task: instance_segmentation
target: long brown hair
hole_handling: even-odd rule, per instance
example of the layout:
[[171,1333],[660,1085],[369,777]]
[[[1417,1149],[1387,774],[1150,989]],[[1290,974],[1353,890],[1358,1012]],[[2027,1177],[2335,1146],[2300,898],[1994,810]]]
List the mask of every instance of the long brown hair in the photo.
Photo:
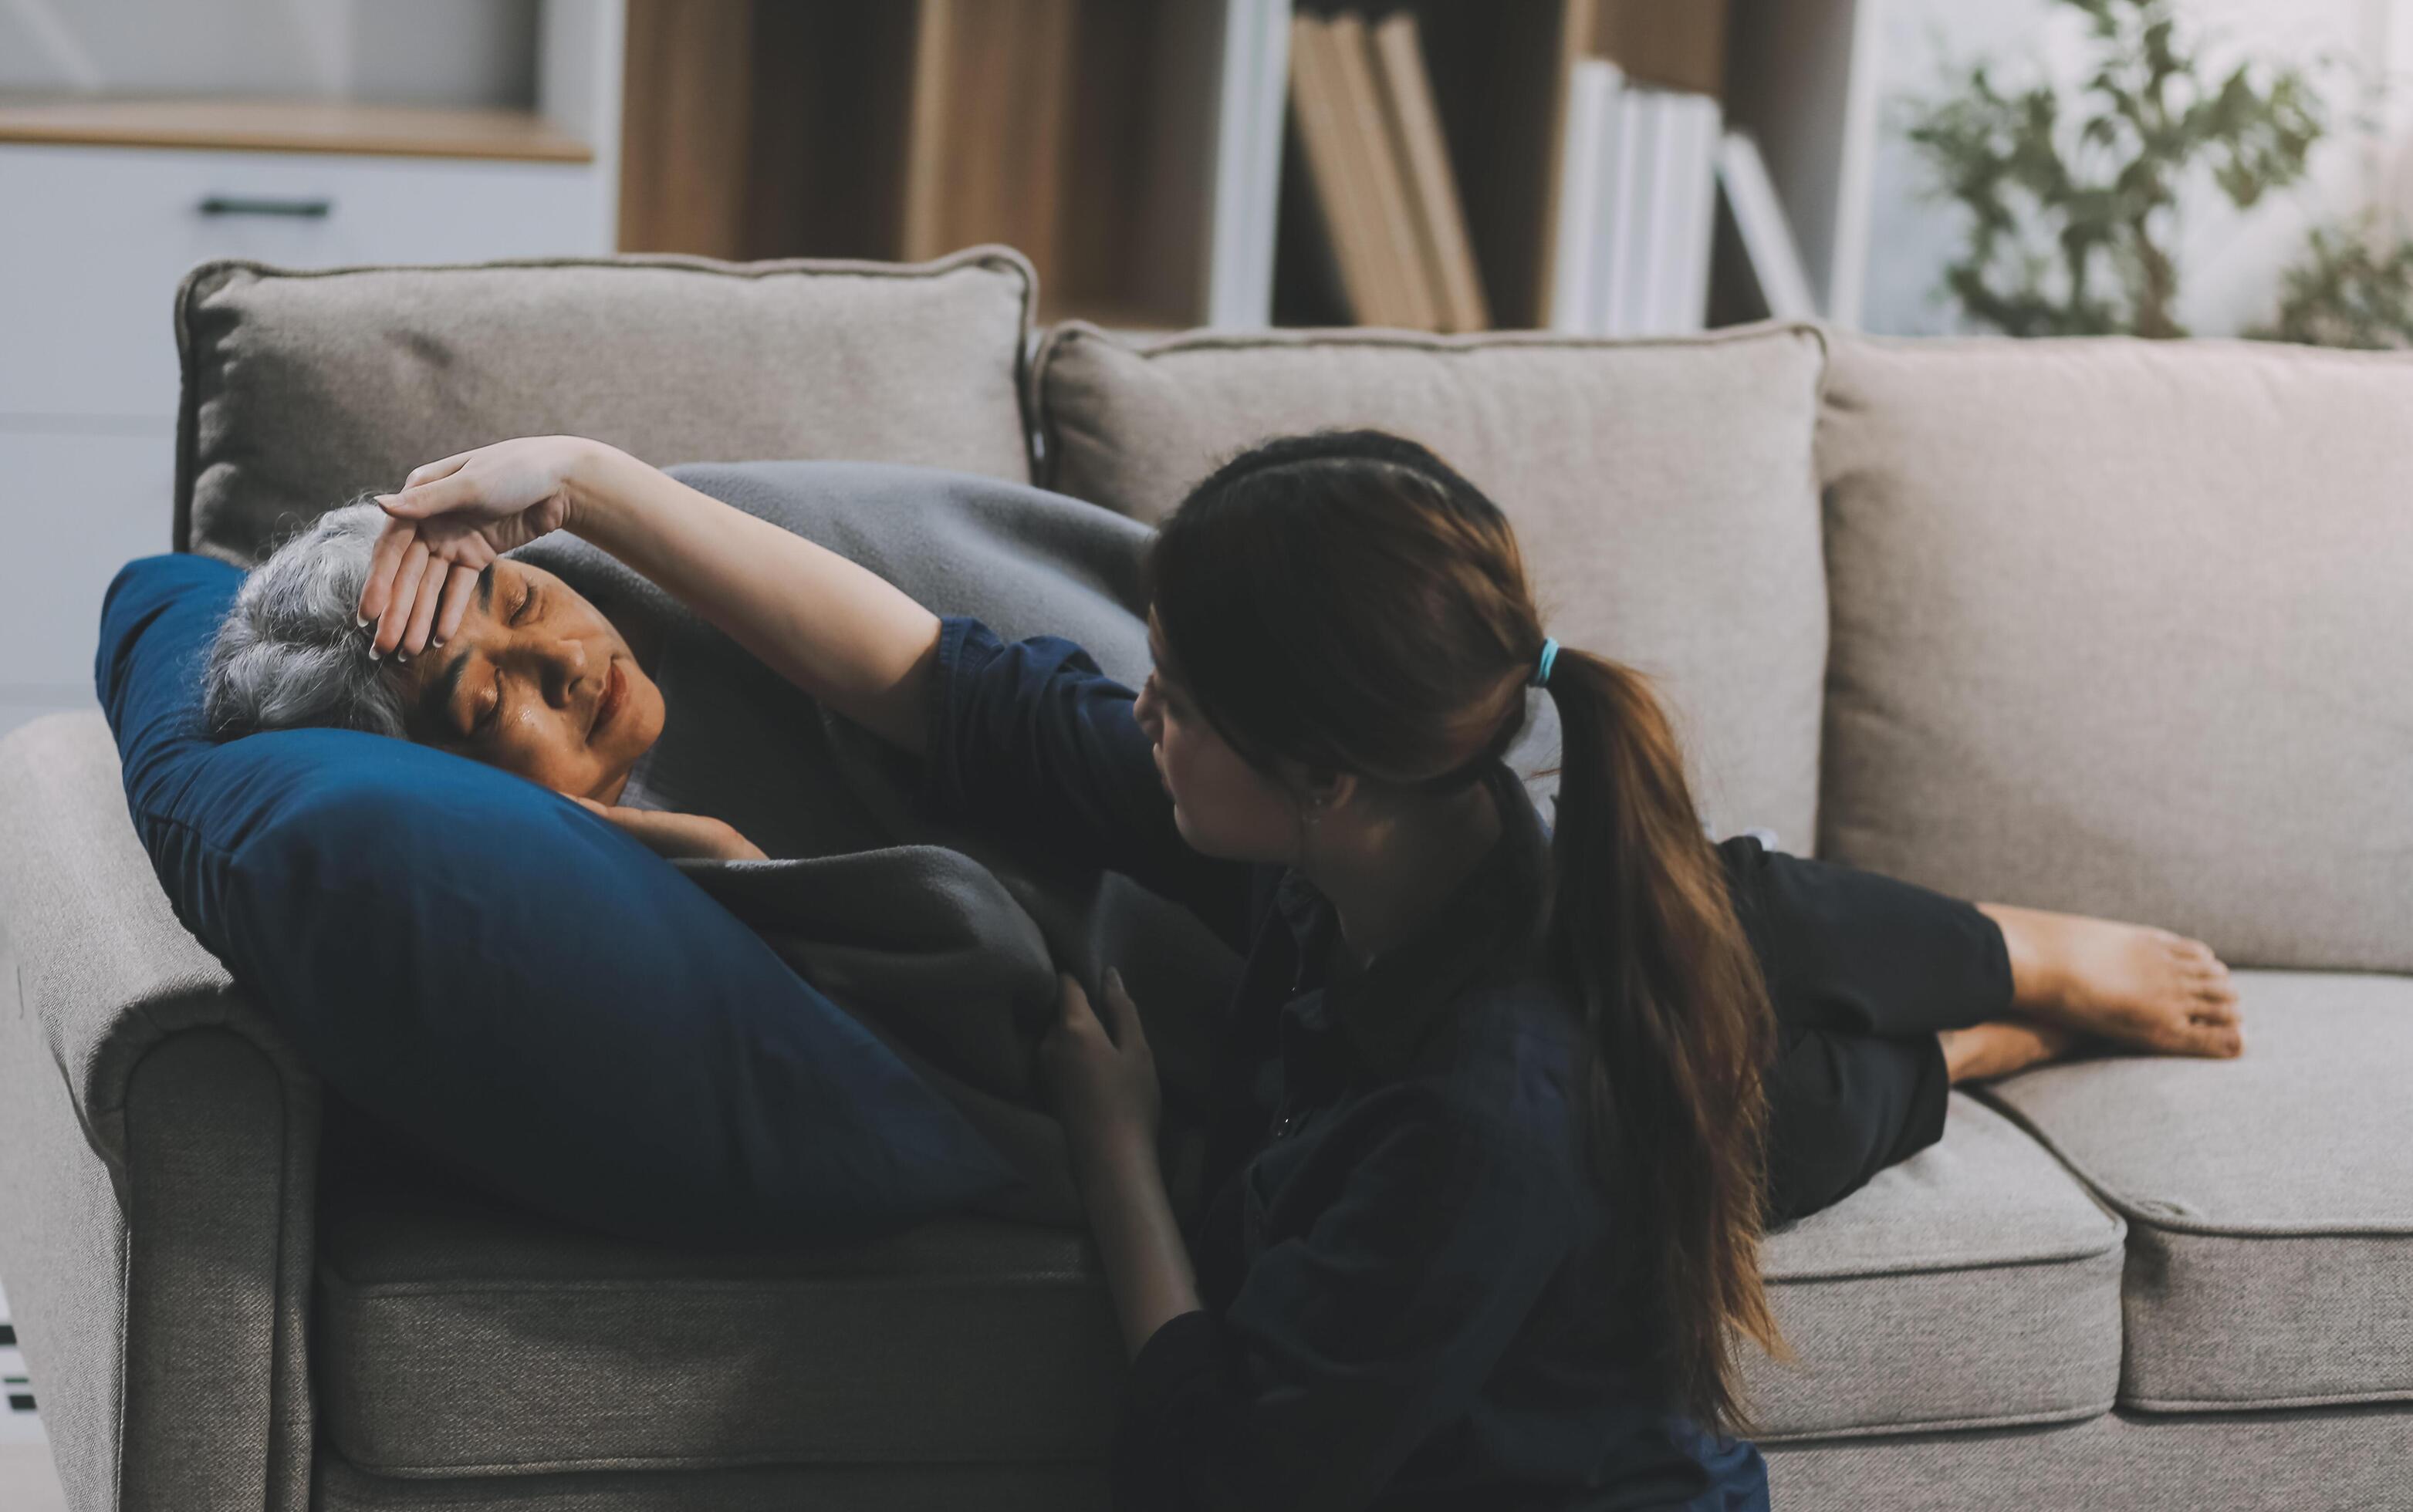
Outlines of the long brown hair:
[[[1774,1030],[1765,985],[1689,790],[1676,734],[1643,673],[1571,646],[1558,651],[1547,683],[1562,722],[1563,758],[1557,815],[1532,944],[1581,1014],[1587,1033],[1581,1097],[1591,1170],[1624,1237],[1616,1277],[1675,1404],[1710,1428],[1747,1432],[1737,1339],[1784,1354],[1759,1274],[1767,1109],[1763,1079]],[[1503,758],[1527,723],[1525,690],[1545,639],[1515,536],[1498,506],[1421,445],[1373,430],[1275,439],[1231,460],[1200,484],[1165,522],[1149,549],[1146,580],[1164,650],[1163,668],[1243,757],[1270,771],[1274,756],[1399,787],[1444,793],[1476,781],[1515,783]]]

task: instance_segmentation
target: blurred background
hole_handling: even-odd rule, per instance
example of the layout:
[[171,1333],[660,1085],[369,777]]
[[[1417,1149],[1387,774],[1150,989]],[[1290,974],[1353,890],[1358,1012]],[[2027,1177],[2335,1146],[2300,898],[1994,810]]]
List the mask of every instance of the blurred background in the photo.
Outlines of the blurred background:
[[1277,0],[0,0],[0,495],[14,558],[0,606],[0,727],[88,700],[98,595],[122,561],[166,548],[176,480],[175,284],[193,263],[228,256],[298,267],[663,251],[722,257],[930,257],[981,241],[1013,243],[1039,269],[1043,321],[1081,318],[1126,331],[1290,323],[1650,335],[1781,315],[1896,333],[2240,335],[2378,346],[2412,341],[2413,0],[1446,0],[1347,7]]

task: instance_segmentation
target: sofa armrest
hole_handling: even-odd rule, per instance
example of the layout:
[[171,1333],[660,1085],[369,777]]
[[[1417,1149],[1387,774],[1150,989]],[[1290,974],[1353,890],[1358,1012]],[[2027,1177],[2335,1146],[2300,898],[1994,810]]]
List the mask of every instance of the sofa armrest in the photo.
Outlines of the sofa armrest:
[[111,736],[97,712],[47,716],[0,740],[0,927],[7,950],[0,1009],[0,1262],[69,1502],[75,1508],[306,1508],[311,1432],[304,1335],[318,1125],[318,1085],[284,1036],[176,918],[129,821]]

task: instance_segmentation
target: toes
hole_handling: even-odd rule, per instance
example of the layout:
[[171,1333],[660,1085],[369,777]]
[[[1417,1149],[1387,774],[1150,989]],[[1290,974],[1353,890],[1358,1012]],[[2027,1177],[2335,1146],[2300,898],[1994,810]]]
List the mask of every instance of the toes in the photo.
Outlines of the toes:
[[2191,1026],[2185,1053],[2211,1058],[2233,1058],[2243,1053],[2243,1042],[2242,1029],[2234,1023]]
[[2197,1004],[2190,1011],[2190,1021],[2204,1024],[2235,1024],[2241,1020],[2242,1015],[2235,1000],[2233,997],[2226,999],[2207,999]]

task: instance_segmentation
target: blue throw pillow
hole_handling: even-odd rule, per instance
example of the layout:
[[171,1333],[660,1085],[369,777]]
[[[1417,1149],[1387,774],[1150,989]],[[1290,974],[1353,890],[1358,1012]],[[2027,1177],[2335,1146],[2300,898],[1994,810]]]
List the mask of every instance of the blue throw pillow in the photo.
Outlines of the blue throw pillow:
[[512,1198],[570,1220],[634,1237],[719,1241],[859,1236],[899,1227],[1014,1183],[1013,1172],[960,1115],[862,1025],[801,979],[739,920],[629,835],[539,785],[461,756],[378,736],[330,728],[261,733],[217,744],[200,732],[201,667],[244,574],[214,559],[177,553],[136,560],[119,572],[105,599],[96,681],[121,754],[129,812],[178,917],[229,966],[340,1096]]

